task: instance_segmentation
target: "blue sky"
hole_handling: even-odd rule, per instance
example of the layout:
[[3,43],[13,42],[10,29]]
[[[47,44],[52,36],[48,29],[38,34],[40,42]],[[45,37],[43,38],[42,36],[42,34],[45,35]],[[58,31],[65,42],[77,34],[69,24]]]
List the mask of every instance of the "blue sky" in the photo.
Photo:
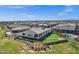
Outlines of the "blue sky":
[[28,20],[26,21],[31,20],[62,20],[75,19],[79,19],[79,6],[77,5],[3,5],[5,6],[1,5],[0,6],[0,21],[13,21],[14,20],[15,21],[22,20],[20,21],[25,20],[23,21]]

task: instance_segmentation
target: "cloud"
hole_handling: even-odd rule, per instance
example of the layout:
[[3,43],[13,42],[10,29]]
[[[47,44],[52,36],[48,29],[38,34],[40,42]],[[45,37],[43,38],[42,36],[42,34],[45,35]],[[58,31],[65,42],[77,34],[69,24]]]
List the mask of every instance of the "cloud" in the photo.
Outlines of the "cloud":
[[21,9],[25,7],[21,6],[5,6],[8,8],[12,8]]
[[1,5],[0,7],[11,8],[16,9],[20,9],[33,7],[36,5]]
[[67,5],[63,7],[65,7],[65,9],[63,11],[58,13],[59,16],[64,15],[66,15],[74,11],[75,7],[71,5]]
[[45,17],[40,15],[32,14],[24,13],[20,13],[18,14],[22,17],[19,19],[30,20],[58,20],[58,19],[50,17]]
[[34,17],[34,15],[25,13],[18,13],[23,16]]
[[53,19],[49,17],[45,17],[33,14],[23,13],[19,13],[19,14],[21,17],[18,16],[18,19],[27,20],[56,20],[58,19]]
[[38,19],[38,15],[25,13],[19,13],[18,18],[18,19],[27,20],[33,20]]

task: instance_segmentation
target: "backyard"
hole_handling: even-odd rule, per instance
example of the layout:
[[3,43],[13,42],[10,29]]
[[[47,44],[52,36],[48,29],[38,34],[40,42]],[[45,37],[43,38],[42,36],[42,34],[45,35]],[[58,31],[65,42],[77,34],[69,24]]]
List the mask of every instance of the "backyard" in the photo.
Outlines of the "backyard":
[[52,34],[48,36],[48,37],[44,39],[43,43],[47,43],[57,41],[59,37],[60,39],[61,37],[61,36],[55,33],[52,33]]

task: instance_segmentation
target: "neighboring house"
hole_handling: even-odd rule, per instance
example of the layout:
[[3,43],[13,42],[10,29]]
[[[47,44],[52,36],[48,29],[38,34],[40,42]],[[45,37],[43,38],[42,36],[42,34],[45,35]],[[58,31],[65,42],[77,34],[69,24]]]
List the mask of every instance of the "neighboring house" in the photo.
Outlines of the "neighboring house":
[[6,25],[6,28],[11,29],[15,27],[17,25]]
[[[52,27],[52,30],[55,31],[63,33],[67,33],[76,34],[74,33],[79,34],[79,29],[75,27],[77,26],[74,24],[61,24],[63,25],[59,25]],[[76,31],[75,32],[75,30],[76,30]]]
[[37,27],[43,27],[48,28],[50,26],[47,24],[38,24]]
[[58,22],[51,22],[47,23],[50,27],[52,27],[58,25]]
[[31,28],[31,29],[24,31],[18,35],[21,35],[19,36],[26,37],[36,39],[40,39],[41,38],[49,33],[51,33],[51,29],[49,28]]
[[57,25],[57,22],[51,22],[47,23],[42,23],[37,25],[37,27],[42,27],[49,28]]
[[11,32],[15,33],[24,31],[30,29],[30,27],[28,26],[17,26],[13,28],[12,27]]
[[27,30],[31,28],[27,26],[16,26],[14,27],[8,31],[7,30],[5,34],[7,35],[5,36],[16,36],[17,34]]

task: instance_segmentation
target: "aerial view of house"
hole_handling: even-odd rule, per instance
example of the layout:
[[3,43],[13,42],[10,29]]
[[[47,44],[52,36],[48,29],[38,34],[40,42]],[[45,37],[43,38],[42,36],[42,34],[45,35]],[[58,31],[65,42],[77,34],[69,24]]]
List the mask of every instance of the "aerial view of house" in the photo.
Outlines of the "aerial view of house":
[[[25,6],[19,5],[14,5],[16,6],[10,5],[11,6],[5,5],[7,6],[1,6],[0,9],[1,10],[0,13],[1,13],[0,18],[1,19],[0,22],[0,54],[79,54],[79,18],[78,14],[79,10],[79,6],[72,6],[58,5],[60,6],[56,5],[55,6],[53,5],[50,6],[46,5],[41,5],[37,6],[39,5],[34,6],[24,5]],[[75,9],[74,10],[72,13],[71,9]],[[17,8],[18,7],[20,8]],[[21,8],[23,9],[20,9]],[[66,9],[68,10],[65,10]]]
[[36,39],[40,39],[41,38],[49,33],[51,33],[51,29],[49,28],[32,28],[30,29],[25,31],[20,35],[27,37]]

